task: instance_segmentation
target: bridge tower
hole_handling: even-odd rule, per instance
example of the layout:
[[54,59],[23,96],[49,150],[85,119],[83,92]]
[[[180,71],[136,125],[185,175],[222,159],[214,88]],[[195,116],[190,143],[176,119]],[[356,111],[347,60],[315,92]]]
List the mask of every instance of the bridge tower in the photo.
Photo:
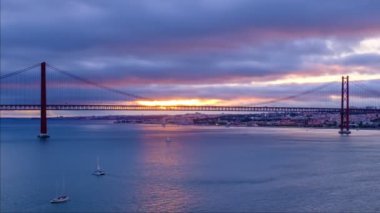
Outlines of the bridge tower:
[[349,127],[350,121],[349,116],[350,112],[349,99],[349,76],[342,76],[341,96],[341,100],[340,119],[340,129],[339,134],[343,135],[347,135],[351,133]]
[[48,138],[49,136],[47,133],[47,100],[46,95],[47,97],[46,90],[46,62],[42,62],[40,66],[41,66],[41,76],[40,95],[40,134],[37,136],[40,138]]

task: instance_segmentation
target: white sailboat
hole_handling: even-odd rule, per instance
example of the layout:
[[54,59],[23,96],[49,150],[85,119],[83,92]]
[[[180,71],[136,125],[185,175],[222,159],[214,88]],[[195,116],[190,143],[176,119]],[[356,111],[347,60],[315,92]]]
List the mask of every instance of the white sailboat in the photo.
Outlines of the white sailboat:
[[63,203],[69,201],[69,199],[70,199],[68,195],[66,195],[65,190],[65,183],[63,178],[62,188],[62,192],[59,196],[56,189],[56,197],[51,200],[50,199],[50,203],[54,204]]
[[99,162],[99,157],[97,157],[97,167],[95,171],[94,170],[93,175],[98,176],[102,176],[106,174],[104,170],[102,169],[101,168]]

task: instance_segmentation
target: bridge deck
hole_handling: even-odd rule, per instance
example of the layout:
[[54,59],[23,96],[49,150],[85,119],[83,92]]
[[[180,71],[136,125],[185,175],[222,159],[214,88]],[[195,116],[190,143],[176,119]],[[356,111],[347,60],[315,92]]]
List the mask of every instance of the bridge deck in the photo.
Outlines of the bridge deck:
[[[341,108],[329,108],[307,107],[271,107],[265,106],[261,107],[239,106],[154,106],[132,105],[70,105],[67,104],[63,105],[47,105],[47,110],[101,110],[124,111],[224,111],[247,112],[320,112],[339,113]],[[26,104],[21,105],[0,105],[0,111],[21,110],[40,110],[40,105]],[[350,111],[352,113],[380,113],[380,109],[355,108],[351,108]]]

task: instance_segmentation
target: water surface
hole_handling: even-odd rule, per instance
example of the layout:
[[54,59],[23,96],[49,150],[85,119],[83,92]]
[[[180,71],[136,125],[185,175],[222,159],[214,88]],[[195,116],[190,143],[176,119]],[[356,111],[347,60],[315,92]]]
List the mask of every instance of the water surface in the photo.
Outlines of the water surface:
[[[52,137],[46,141],[40,141],[36,136],[38,132],[38,120],[1,120],[1,192],[0,212],[115,212],[200,211],[217,212],[290,211],[380,211],[380,131],[354,131],[352,135],[343,137],[338,135],[336,130],[276,128],[238,128],[179,126],[140,125],[114,124],[108,121],[65,121],[61,120],[49,121],[49,133]],[[65,190],[71,199],[68,203],[56,205],[48,203],[60,190],[64,178]],[[96,156],[99,156],[101,165],[107,172],[107,176],[99,177],[91,175],[96,166]],[[166,137],[170,137],[173,142],[165,142]]]

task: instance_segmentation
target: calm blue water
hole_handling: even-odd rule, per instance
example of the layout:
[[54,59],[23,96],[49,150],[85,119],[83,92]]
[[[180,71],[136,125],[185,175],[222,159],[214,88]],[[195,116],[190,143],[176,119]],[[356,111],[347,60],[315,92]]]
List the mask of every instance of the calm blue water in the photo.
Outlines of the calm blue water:
[[[115,124],[105,121],[49,121],[49,132],[52,137],[47,142],[39,141],[36,136],[39,128],[37,120],[1,120],[1,212],[137,212],[153,212],[206,211],[210,212],[297,211],[380,211],[380,131],[354,131],[350,137],[340,137],[335,130],[312,130],[304,129],[199,127],[179,126],[131,125]],[[55,205],[49,203],[62,183],[64,178],[66,192],[72,198],[68,203]],[[96,168],[96,156],[99,156],[101,165],[108,173],[105,177],[96,177],[90,174]],[[165,143],[165,137],[171,137],[173,142]]]

